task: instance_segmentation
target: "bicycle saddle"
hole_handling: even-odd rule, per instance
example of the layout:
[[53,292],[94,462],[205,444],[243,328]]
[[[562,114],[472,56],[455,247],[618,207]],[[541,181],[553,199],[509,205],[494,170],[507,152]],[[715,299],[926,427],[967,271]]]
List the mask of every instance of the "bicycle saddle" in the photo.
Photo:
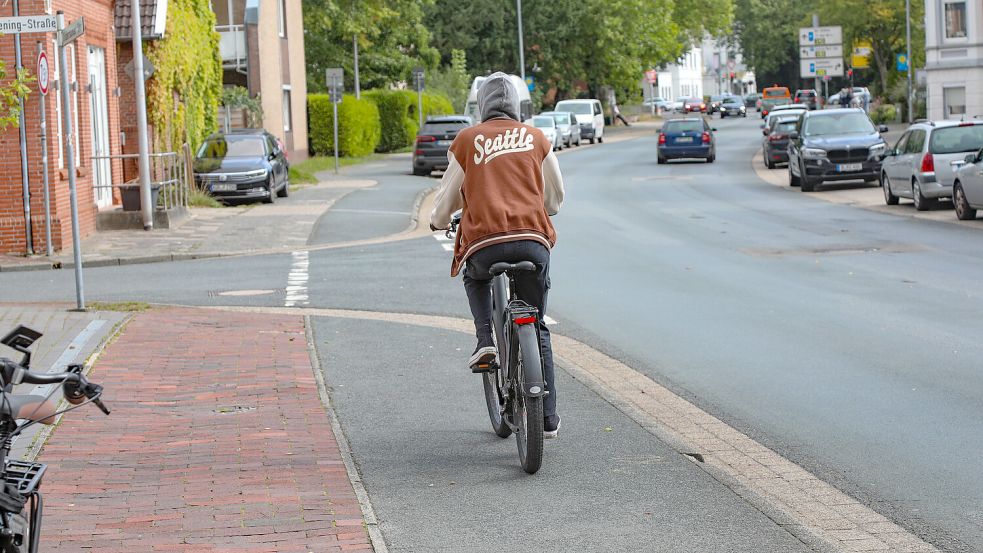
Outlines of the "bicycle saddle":
[[56,405],[43,396],[37,395],[22,395],[6,394],[4,398],[0,398],[0,413],[11,416],[16,419],[22,419],[36,421],[46,424],[51,424],[55,421],[55,417],[51,416],[56,412]]
[[497,276],[505,272],[514,271],[536,271],[536,265],[530,261],[521,261],[516,263],[500,262],[495,263],[490,267],[489,271],[493,276]]

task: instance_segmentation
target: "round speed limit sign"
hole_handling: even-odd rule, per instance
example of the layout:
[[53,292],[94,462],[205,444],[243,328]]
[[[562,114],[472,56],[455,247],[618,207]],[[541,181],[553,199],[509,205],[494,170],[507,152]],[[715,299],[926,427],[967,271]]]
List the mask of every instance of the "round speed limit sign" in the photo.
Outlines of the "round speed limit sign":
[[46,95],[49,88],[49,68],[48,59],[46,53],[42,51],[39,53],[37,67],[37,76],[39,89],[42,95]]

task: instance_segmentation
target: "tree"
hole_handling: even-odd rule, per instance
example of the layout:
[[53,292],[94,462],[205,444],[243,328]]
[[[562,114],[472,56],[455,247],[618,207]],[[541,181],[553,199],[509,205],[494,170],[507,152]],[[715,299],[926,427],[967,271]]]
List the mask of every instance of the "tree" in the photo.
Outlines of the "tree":
[[753,69],[759,83],[769,83],[773,82],[792,83],[799,80],[798,28],[811,23],[808,14],[809,4],[801,2],[789,2],[785,0],[735,0],[734,42],[740,47],[746,64]]
[[30,92],[27,84],[34,79],[28,77],[26,70],[19,71],[14,79],[9,82],[5,82],[7,77],[6,64],[0,59],[0,83],[5,83],[0,86],[0,132],[12,126],[19,127],[19,100],[26,97]]
[[[872,45],[870,81],[876,83],[876,91],[880,94],[887,94],[892,84],[899,78],[906,78],[906,74],[895,71],[895,55],[906,52],[905,0],[825,0],[820,6],[820,18],[824,25],[839,25],[843,27],[844,50],[848,52],[856,39],[869,39]],[[916,68],[925,64],[924,2],[911,1],[912,35],[912,59],[908,61]]]
[[325,68],[341,66],[345,71],[345,89],[352,90],[354,86],[354,64],[353,39],[357,37],[359,48],[359,72],[361,89],[385,87],[407,79],[413,66],[437,67],[437,52],[429,45],[430,35],[423,23],[423,9],[434,0],[304,0],[305,48],[308,88],[311,92],[326,91]]

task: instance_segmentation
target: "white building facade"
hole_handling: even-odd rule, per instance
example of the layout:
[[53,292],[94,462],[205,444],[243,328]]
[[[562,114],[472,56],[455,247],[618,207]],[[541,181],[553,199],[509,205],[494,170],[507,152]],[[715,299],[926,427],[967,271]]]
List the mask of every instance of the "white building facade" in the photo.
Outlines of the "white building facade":
[[744,95],[756,91],[755,74],[748,69],[739,50],[731,48],[723,41],[717,40],[711,37],[706,37],[701,46],[703,61],[703,90],[709,95],[731,94]]
[[693,47],[687,53],[683,55],[677,63],[668,65],[658,71],[657,95],[668,100],[672,100],[683,97],[700,97],[704,96],[703,79],[703,59],[701,47]]
[[927,114],[930,119],[969,119],[976,115],[983,115],[983,34],[983,5],[980,1],[950,0],[926,0],[926,62]]

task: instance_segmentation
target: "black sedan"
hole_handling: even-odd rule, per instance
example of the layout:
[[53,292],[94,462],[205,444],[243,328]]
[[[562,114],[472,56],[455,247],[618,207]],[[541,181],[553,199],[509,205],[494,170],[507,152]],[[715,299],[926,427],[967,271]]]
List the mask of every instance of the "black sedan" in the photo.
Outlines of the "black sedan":
[[279,141],[271,134],[261,129],[244,129],[210,135],[198,150],[193,166],[195,181],[198,187],[219,200],[236,200],[259,199],[266,203],[273,203],[276,197],[286,197],[289,193],[288,161]]
[[763,129],[764,138],[762,144],[764,163],[768,169],[774,169],[777,163],[783,163],[788,161],[789,134],[794,131],[797,123],[797,117],[775,117],[770,121],[770,126]]
[[729,116],[738,117],[736,116],[746,117],[747,113],[746,108],[744,104],[743,99],[737,96],[726,96],[721,102],[718,109],[721,119]]
[[433,170],[446,170],[448,163],[447,152],[458,132],[472,124],[471,117],[456,115],[429,118],[424,124],[417,137],[412,158],[412,171],[414,175],[421,176],[429,175]]
[[789,154],[789,178],[791,186],[801,185],[801,191],[810,192],[825,181],[862,180],[869,182],[877,181],[880,175],[882,154],[886,151],[886,144],[879,133],[888,131],[886,126],[875,127],[865,112],[859,109],[840,109],[825,111],[809,111],[802,114],[798,129],[790,133]]

